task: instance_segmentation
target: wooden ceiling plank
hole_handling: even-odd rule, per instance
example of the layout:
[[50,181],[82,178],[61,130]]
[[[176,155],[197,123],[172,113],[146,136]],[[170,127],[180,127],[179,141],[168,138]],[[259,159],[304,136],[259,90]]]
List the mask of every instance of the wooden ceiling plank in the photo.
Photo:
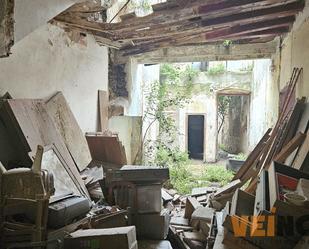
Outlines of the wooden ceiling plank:
[[[269,8],[256,11],[251,11],[243,13],[226,16],[213,19],[205,20],[198,20],[182,27],[170,27],[166,30],[167,29],[150,30],[138,31],[127,33],[121,32],[120,36],[115,39],[124,41],[130,39],[136,40],[143,39],[147,38],[152,39],[159,37],[161,37],[183,33],[184,34],[193,31],[200,32],[206,31],[210,28],[216,28],[223,27],[227,25],[235,24],[237,25],[249,22],[252,20],[256,20],[283,16],[289,16],[298,12],[304,5],[297,3],[293,3],[291,4],[274,7]],[[271,12],[275,10],[277,12]],[[172,30],[170,32],[167,30]]]

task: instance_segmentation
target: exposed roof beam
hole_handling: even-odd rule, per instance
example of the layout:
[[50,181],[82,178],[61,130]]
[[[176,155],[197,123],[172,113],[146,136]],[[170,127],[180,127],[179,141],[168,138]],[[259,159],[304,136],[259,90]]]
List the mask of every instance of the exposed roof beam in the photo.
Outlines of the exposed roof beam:
[[[254,59],[261,58],[271,58],[272,54],[274,54],[278,48],[278,44],[277,40],[265,43],[249,44],[232,44],[229,46],[225,46],[222,44],[213,44],[201,45],[189,46],[173,47],[161,49],[151,52],[146,53],[139,55],[133,56],[137,61],[138,63],[145,64],[165,63],[187,62],[206,61],[229,60]],[[115,51],[115,63],[124,63],[128,57],[123,57],[120,51]]]

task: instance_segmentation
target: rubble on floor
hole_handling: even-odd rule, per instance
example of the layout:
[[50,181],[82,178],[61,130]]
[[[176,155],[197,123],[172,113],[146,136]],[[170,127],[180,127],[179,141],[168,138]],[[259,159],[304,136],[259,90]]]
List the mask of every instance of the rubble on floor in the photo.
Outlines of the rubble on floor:
[[[183,195],[172,189],[164,189],[163,185],[169,178],[168,168],[127,165],[124,148],[117,135],[107,131],[96,133],[87,133],[85,138],[78,128],[77,124],[61,92],[48,100],[36,100],[14,99],[8,94],[0,100],[0,122],[1,152],[0,156],[1,196],[1,248],[15,248],[38,247],[51,249],[62,248],[109,248],[190,249],[279,248],[307,248],[306,224],[309,213],[308,203],[309,193],[308,155],[309,147],[309,105],[305,98],[293,102],[292,95],[301,70],[295,69],[291,78],[289,89],[276,126],[268,130],[235,175],[233,180],[225,186],[207,186],[193,189],[191,194]],[[63,109],[66,116],[56,114]],[[72,127],[77,130],[71,135]]]

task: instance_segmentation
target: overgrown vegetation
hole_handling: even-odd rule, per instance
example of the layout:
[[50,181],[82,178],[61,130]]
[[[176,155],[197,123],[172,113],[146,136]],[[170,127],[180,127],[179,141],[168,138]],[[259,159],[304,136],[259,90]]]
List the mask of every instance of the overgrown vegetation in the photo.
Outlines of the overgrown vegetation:
[[[180,108],[184,106],[184,104],[189,102],[192,96],[193,83],[192,81],[198,72],[188,66],[184,68],[168,64],[161,65],[161,78],[160,82],[155,82],[151,84],[148,90],[146,88],[146,97],[147,107],[142,121],[149,123],[142,141],[142,149],[146,147],[145,151],[142,150],[146,163],[169,167],[179,167],[186,163],[188,159],[187,153],[181,152],[177,145],[175,145],[176,137],[179,135],[176,126],[174,118],[167,112],[175,107]],[[147,134],[150,129],[155,123],[158,123],[159,129],[159,135],[156,141],[146,141]]]
[[[146,149],[142,152],[144,156],[144,164],[156,165],[163,167],[168,167],[170,170],[170,180],[165,187],[174,188],[179,192],[183,194],[190,193],[193,187],[207,186],[212,182],[217,182],[222,185],[227,183],[231,180],[233,176],[232,172],[225,170],[224,166],[212,166],[206,165],[198,175],[192,173],[190,166],[190,162],[187,152],[182,152],[177,144],[176,140],[179,136],[174,117],[169,111],[184,107],[185,104],[191,101],[193,89],[193,79],[197,76],[198,71],[193,69],[189,66],[185,67],[177,66],[169,64],[163,64],[160,69],[161,77],[160,81],[152,83],[145,91],[147,104],[143,119],[148,125],[142,141],[142,151],[144,147]],[[154,124],[157,124],[159,128],[159,134],[155,141],[147,140],[147,133]]]
[[190,170],[191,165],[184,165],[180,167],[174,167],[170,168],[170,173],[171,179],[167,186],[168,187],[172,187],[176,189],[179,193],[183,194],[187,194],[191,193],[192,189],[198,187],[206,187],[215,182],[223,186],[230,182],[234,176],[232,171],[226,170],[224,165],[214,165],[206,164],[202,165],[203,169],[199,169],[199,172],[196,174],[193,173],[191,169]]
[[[228,113],[229,107],[232,101],[232,96],[220,95],[218,97],[218,119],[219,123],[218,128],[218,134],[219,134],[221,130],[224,123],[226,117]],[[225,149],[222,150],[226,151]]]
[[226,69],[223,63],[221,63],[217,65],[208,69],[207,74],[212,76],[224,73],[226,70]]

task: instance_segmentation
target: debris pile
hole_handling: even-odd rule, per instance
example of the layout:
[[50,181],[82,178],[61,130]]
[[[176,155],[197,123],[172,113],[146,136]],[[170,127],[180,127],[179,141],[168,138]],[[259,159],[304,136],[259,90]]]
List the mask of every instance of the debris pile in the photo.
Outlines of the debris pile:
[[172,189],[163,189],[163,185],[169,178],[169,170],[165,168],[127,165],[125,150],[117,135],[107,131],[83,135],[63,95],[59,93],[48,100],[13,99],[7,94],[0,101],[0,128],[1,214],[1,248],[30,247],[53,248],[126,248],[130,249],[143,248],[219,249],[248,248],[308,248],[305,242],[309,212],[309,173],[308,163],[309,141],[309,105],[305,98],[294,100],[293,95],[301,70],[295,68],[282,105],[279,118],[274,128],[268,130],[237,172],[230,183],[222,187],[216,185],[193,189],[190,195],[181,195]]
[[[88,245],[103,248],[128,248],[133,249],[138,247],[137,237],[147,249],[148,244],[156,245],[167,237],[170,218],[170,211],[162,210],[161,197],[161,189],[164,182],[169,179],[169,170],[165,168],[134,166],[127,166],[125,150],[117,135],[107,131],[83,134],[75,119],[69,106],[61,92],[47,100],[39,99],[14,99],[7,93],[0,101],[0,122],[1,152],[0,156],[1,164],[1,220],[1,248],[29,247],[54,248],[84,248]],[[167,240],[164,248],[170,248],[170,244]],[[157,244],[147,240],[158,240]],[[102,127],[108,127],[105,123]]]

